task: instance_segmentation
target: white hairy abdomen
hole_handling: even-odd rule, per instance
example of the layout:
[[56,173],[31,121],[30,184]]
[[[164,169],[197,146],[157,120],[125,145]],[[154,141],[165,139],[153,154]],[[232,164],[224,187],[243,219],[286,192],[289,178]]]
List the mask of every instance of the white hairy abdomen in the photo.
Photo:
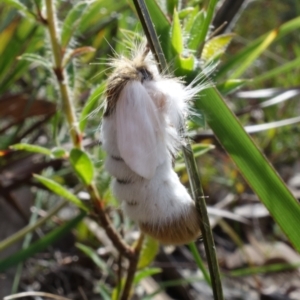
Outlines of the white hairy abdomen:
[[[115,116],[113,115],[103,121],[102,129],[103,145],[108,154],[105,164],[107,171],[115,178],[112,185],[114,194],[122,203],[125,213],[133,220],[138,222],[161,223],[159,224],[167,223],[178,216],[186,213],[187,207],[187,203],[194,203],[183,185],[181,184],[177,175],[172,168],[171,156],[164,157],[164,161],[157,167],[154,176],[150,179],[143,178],[132,171],[121,158],[116,139]],[[127,183],[119,183],[117,179]]]

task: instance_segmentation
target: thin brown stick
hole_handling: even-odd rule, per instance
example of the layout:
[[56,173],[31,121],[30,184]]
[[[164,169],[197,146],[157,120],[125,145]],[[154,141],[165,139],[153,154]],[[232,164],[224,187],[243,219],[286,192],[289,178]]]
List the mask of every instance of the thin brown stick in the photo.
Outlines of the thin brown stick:
[[112,225],[112,224],[107,214],[105,213],[103,205],[103,201],[101,200],[97,190],[94,183],[93,183],[87,187],[89,193],[91,197],[92,202],[94,206],[94,209],[99,220],[103,228],[110,239],[114,245],[122,255],[129,259],[133,259],[135,256],[135,250],[126,244],[120,235],[115,229]]
[[[66,117],[70,131],[73,146],[80,149],[84,149],[82,142],[82,136],[78,127],[78,121],[75,112],[75,108],[71,98],[71,94],[68,85],[68,80],[67,75],[62,63],[63,59],[63,53],[57,27],[55,6],[54,5],[53,0],[46,0],[47,27],[49,32],[54,62],[53,70],[56,76],[63,105],[63,111]],[[111,221],[105,212],[102,201],[99,195],[94,182],[86,187],[90,195],[94,207],[94,211],[98,218],[107,235],[119,252],[123,254],[126,258],[131,259],[135,258],[135,251],[131,247],[127,245],[119,234],[112,225]]]
[[129,299],[132,286],[138,263],[139,259],[140,252],[143,244],[144,236],[145,235],[141,234],[134,249],[134,257],[129,261],[129,265],[127,273],[127,276],[125,284],[121,298],[121,300],[125,300]]

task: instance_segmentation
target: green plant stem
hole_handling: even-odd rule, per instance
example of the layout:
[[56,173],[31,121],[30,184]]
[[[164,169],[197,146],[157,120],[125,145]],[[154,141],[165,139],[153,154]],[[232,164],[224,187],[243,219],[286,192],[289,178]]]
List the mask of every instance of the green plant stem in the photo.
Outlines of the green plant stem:
[[[47,21],[54,61],[54,70],[58,83],[63,106],[63,111],[66,116],[71,135],[73,146],[77,148],[83,149],[81,134],[78,128],[78,122],[76,117],[74,105],[71,100],[70,93],[68,86],[68,79],[62,63],[63,57],[63,53],[58,33],[59,31],[57,27],[55,7],[52,0],[45,0],[46,4]],[[114,245],[127,259],[134,259],[134,250],[126,244],[118,233],[114,228],[108,216],[105,212],[104,208],[96,187],[94,183],[86,186],[86,187],[91,197],[95,212],[102,226]]]
[[46,4],[47,25],[49,32],[52,51],[54,63],[53,69],[57,79],[59,87],[61,97],[62,101],[63,110],[68,122],[70,129],[70,133],[73,143],[76,148],[82,148],[82,144],[81,141],[82,137],[79,129],[78,124],[76,117],[74,106],[72,102],[71,95],[68,85],[68,80],[67,75],[63,66],[63,55],[59,37],[56,19],[54,4],[52,0],[45,0]]
[[134,278],[137,268],[140,252],[143,244],[144,236],[145,235],[141,234],[134,249],[134,257],[130,260],[129,267],[127,272],[127,276],[123,291],[122,293],[121,300],[125,300],[129,299],[130,295],[130,291],[131,291]]
[[69,202],[64,200],[58,204],[53,208],[50,210],[46,216],[39,219],[38,221],[23,228],[19,231],[9,237],[1,242],[0,245],[0,251],[10,246],[19,240],[23,238],[29,233],[40,227],[43,224],[52,217]]
[[200,227],[202,232],[205,249],[210,275],[212,290],[213,288],[214,299],[219,300],[224,299],[223,294],[220,273],[216,254],[216,250],[209,221],[205,199],[201,184],[200,179],[193,154],[191,146],[187,139],[185,147],[183,147],[183,153],[186,164],[191,186],[192,195],[195,200],[197,210],[200,217]]
[[[199,225],[202,232],[205,249],[211,278],[211,283],[213,291],[214,297],[217,300],[223,300],[223,294],[219,268],[217,260],[214,242],[207,212],[206,204],[195,160],[191,146],[188,138],[185,138],[185,147],[182,149],[189,176],[192,195],[195,201],[197,210],[201,221]],[[155,57],[160,60],[158,62],[161,67],[166,70],[166,60],[160,46],[158,37],[155,30],[154,26],[146,6],[144,0],[134,0],[135,7],[141,20],[142,25],[148,39],[148,43],[153,46]],[[214,10],[217,0],[212,0],[209,4],[208,13],[206,19],[206,30],[202,30],[205,34],[202,39],[204,41]],[[156,51],[161,51],[157,53]]]

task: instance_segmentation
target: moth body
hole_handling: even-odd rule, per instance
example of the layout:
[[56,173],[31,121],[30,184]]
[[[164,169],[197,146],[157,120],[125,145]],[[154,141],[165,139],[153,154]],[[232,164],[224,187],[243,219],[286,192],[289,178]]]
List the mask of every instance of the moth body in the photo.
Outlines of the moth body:
[[186,87],[177,80],[159,75],[152,62],[140,55],[131,61],[126,59],[119,60],[115,63],[116,69],[108,80],[107,97],[107,104],[101,128],[101,136],[103,147],[107,154],[105,165],[108,172],[114,177],[112,185],[113,192],[122,205],[124,212],[133,220],[139,224],[141,230],[165,244],[184,244],[197,238],[200,234],[198,217],[194,202],[172,168],[172,161],[181,143],[180,130],[184,123],[184,117],[188,110],[187,101],[194,97],[195,91],[192,87]]

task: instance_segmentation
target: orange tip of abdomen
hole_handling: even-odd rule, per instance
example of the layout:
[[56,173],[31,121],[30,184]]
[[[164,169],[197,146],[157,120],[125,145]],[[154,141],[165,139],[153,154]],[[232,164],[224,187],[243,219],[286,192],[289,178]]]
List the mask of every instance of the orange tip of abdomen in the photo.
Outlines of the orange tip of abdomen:
[[189,243],[194,241],[201,236],[201,232],[199,227],[200,221],[195,206],[191,205],[188,211],[174,219],[169,222],[166,222],[162,224],[155,224],[149,223],[139,222],[139,224],[141,231],[156,239],[163,244],[168,245],[181,245]]

